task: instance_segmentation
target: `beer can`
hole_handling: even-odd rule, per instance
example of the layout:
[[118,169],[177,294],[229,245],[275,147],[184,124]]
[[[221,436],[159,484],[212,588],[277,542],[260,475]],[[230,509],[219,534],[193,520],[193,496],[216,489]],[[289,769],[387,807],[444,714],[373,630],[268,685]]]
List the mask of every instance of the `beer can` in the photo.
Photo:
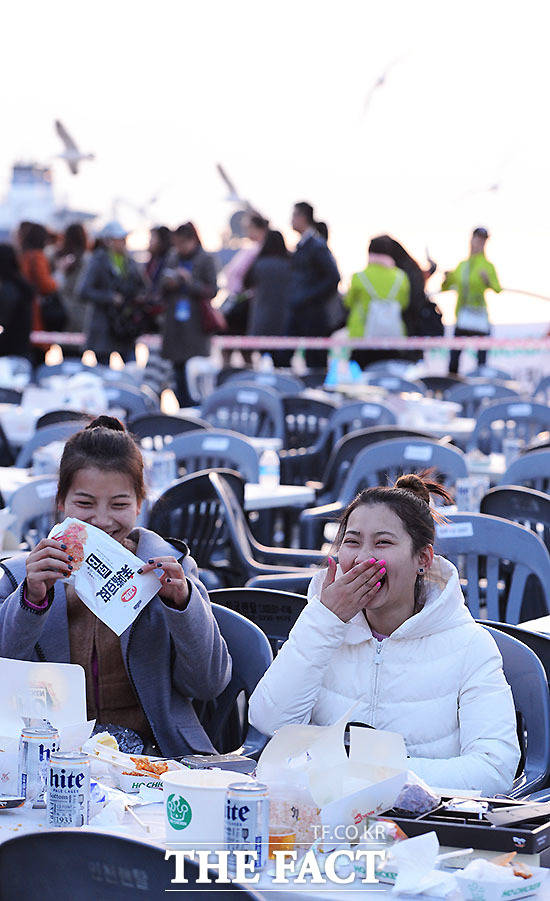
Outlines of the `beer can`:
[[45,720],[41,728],[24,728],[21,733],[19,745],[18,771],[19,789],[20,795],[29,800],[40,802],[44,800],[48,777],[50,756],[59,750],[59,732]]
[[[269,837],[269,804],[268,789],[265,784],[257,782],[236,782],[230,784],[227,788],[224,821],[225,848],[230,851],[257,851],[257,857],[254,863],[254,870],[258,871],[265,866],[268,857]],[[234,854],[228,856],[228,872],[235,875],[236,860]]]
[[77,752],[51,754],[50,761],[49,779],[47,792],[48,796],[48,826],[53,827],[77,827],[87,824],[89,820],[90,790],[90,762],[87,755]]

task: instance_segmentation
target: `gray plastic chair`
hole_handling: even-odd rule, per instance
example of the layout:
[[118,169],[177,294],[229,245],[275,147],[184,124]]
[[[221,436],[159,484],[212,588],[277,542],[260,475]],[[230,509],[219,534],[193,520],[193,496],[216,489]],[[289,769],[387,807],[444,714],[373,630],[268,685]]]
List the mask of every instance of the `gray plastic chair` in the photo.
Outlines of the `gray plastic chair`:
[[224,379],[224,384],[231,384],[244,381],[248,383],[270,388],[283,395],[292,395],[299,394],[304,390],[305,386],[299,379],[293,376],[283,373],[267,371],[267,372],[256,371],[247,369],[244,369],[232,372]]
[[[535,435],[544,429],[550,428],[550,407],[524,400],[519,399],[508,401],[497,401],[482,409],[479,413],[475,427],[469,441],[469,449],[478,448],[485,453],[502,452],[504,437],[522,438],[526,443]],[[500,427],[495,426],[497,422],[501,423]]]
[[242,436],[229,430],[209,429],[189,432],[175,436],[168,448],[175,453],[178,468],[184,468],[186,474],[214,468],[228,468],[238,471],[247,482],[257,483],[259,479],[259,459],[257,449]]
[[398,375],[394,375],[390,373],[383,373],[372,375],[368,373],[368,384],[381,387],[390,392],[396,393],[405,392],[415,392],[426,396],[427,390],[423,382],[410,381]]
[[209,424],[199,419],[194,419],[164,414],[159,411],[143,414],[131,419],[127,425],[128,429],[140,442],[144,447],[149,445],[160,449],[166,446],[171,447],[171,441],[175,436],[193,431],[206,430],[211,428]]
[[300,516],[301,546],[307,548],[319,547],[322,541],[322,531],[325,523],[337,518],[360,491],[373,486],[393,484],[400,474],[411,472],[418,472],[431,467],[435,467],[435,474],[439,481],[448,485],[454,485],[456,479],[466,477],[468,473],[463,452],[456,448],[439,444],[432,441],[413,438],[409,439],[396,438],[371,445],[358,453],[350,467],[341,486],[337,500],[331,503],[302,511]]
[[149,395],[137,388],[131,388],[130,386],[120,387],[115,385],[108,381],[104,386],[105,393],[107,397],[109,408],[116,407],[120,407],[125,410],[127,419],[132,419],[149,412],[158,411],[158,403],[153,400],[152,393]]
[[489,490],[482,499],[479,512],[513,521],[529,528],[540,536],[550,552],[550,494],[535,489],[511,484],[496,487]]
[[55,522],[55,502],[57,490],[57,480],[55,476],[47,475],[37,477],[25,485],[18,488],[11,497],[8,505],[11,513],[16,517],[15,522],[10,525],[9,530],[15,537],[19,544],[23,542],[31,549],[43,538],[47,536]]
[[231,430],[252,437],[284,438],[284,414],[281,396],[274,390],[266,387],[237,382],[223,385],[210,395],[201,408],[201,417],[215,428]]
[[[469,609],[474,617],[479,618],[483,598],[486,607],[488,619],[516,624],[535,615],[543,615],[550,612],[550,556],[542,540],[535,534],[521,525],[481,513],[457,513],[447,515],[448,522],[436,525],[435,551],[450,560],[458,569]],[[530,600],[528,580],[530,576],[536,576],[540,585],[542,599],[546,609],[535,614],[525,612]]]
[[397,425],[397,418],[393,411],[383,404],[376,402],[354,402],[344,404],[331,415],[328,426],[332,433],[332,446],[336,445],[337,441],[350,432],[365,428],[382,425]]
[[504,385],[491,382],[485,383],[481,382],[476,384],[462,384],[451,387],[444,392],[443,400],[462,404],[462,415],[466,417],[475,417],[483,406],[503,398],[519,397],[518,393]]
[[314,448],[329,427],[333,414],[339,409],[335,400],[328,401],[303,395],[294,394],[281,397],[282,401],[285,423],[285,429],[283,447],[288,450]]
[[[0,869],[2,873],[1,901],[18,901],[22,899],[39,898],[43,901],[70,899],[81,901],[162,901],[174,887],[171,881],[175,876],[175,859],[165,860],[165,849],[148,842],[143,842],[113,834],[69,829],[37,831],[12,838],[0,844]],[[263,896],[237,883],[226,884],[224,888],[215,881],[219,874],[213,870],[209,882],[197,884],[200,869],[197,862],[185,859],[185,876],[187,883],[178,883],[175,890],[193,892],[196,898],[206,892],[223,892],[225,901],[260,901]]]
[[510,373],[487,365],[480,365],[463,376],[468,379],[480,378],[498,380],[512,380],[514,376]]
[[540,491],[548,493],[550,486],[550,449],[540,449],[521,454],[517,459],[512,462],[500,480],[501,485],[522,485]]
[[259,626],[241,613],[218,601],[218,596],[225,592],[211,592],[213,613],[232,659],[232,676],[230,682],[214,702],[207,702],[204,714],[199,716],[214,746],[220,754],[237,752],[257,759],[269,739],[248,723],[248,701],[256,686],[272,662],[273,656],[268,638]]
[[540,379],[535,388],[533,394],[533,396],[537,401],[548,404],[550,401],[550,375],[546,375]]
[[288,637],[290,631],[305,606],[305,599],[303,595],[284,591],[246,587],[240,588],[221,589],[210,592],[211,601],[237,612],[256,624],[268,638],[272,650],[275,655]]
[[546,674],[543,666],[536,653],[516,638],[500,630],[497,623],[497,628],[485,626],[496,642],[502,656],[504,674],[511,688],[518,720],[520,744],[525,755],[523,772],[515,779],[513,788],[510,793],[510,797],[522,797],[542,788],[546,785],[550,776],[550,696]]
[[61,422],[45,426],[39,429],[20,450],[15,463],[16,467],[25,468],[31,466],[33,454],[38,448],[44,447],[55,441],[65,441],[75,433],[83,428],[85,424],[82,420],[80,421]]

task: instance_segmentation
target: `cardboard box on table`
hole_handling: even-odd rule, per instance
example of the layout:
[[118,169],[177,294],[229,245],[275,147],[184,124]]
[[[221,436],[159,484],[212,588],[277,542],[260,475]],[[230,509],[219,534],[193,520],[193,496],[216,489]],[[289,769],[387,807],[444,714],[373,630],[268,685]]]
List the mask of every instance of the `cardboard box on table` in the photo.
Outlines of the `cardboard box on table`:
[[277,731],[262,753],[257,770],[257,778],[268,783],[287,783],[290,793],[293,786],[309,789],[313,799],[320,809],[321,824],[326,827],[329,835],[337,828],[342,833],[342,827],[362,827],[368,817],[377,815],[391,808],[407,779],[407,756],[403,737],[398,734],[350,725],[349,758],[345,748],[344,737],[352,710],[332,726],[286,725]]

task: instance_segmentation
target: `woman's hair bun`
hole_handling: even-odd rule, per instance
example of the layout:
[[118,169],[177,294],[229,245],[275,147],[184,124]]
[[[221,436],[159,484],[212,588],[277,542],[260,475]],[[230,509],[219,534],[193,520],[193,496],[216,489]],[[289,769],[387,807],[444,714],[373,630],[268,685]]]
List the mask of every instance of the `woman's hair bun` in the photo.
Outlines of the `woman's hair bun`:
[[424,481],[421,475],[411,473],[400,476],[393,487],[407,490],[417,495],[429,505],[430,503],[430,491],[428,486]]
[[90,422],[86,427],[87,431],[96,428],[103,428],[118,431],[126,432],[125,426],[118,418],[106,415],[100,415]]

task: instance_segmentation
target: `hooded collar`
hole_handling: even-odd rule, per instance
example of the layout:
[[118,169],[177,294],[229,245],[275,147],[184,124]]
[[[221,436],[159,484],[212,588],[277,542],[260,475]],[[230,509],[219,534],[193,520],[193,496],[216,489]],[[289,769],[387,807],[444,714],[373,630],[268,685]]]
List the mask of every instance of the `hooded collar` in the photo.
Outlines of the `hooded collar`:
[[[474,620],[465,604],[456,567],[444,557],[435,554],[427,582],[427,600],[422,610],[405,621],[390,637],[393,640],[420,638],[456,627]],[[344,643],[352,645],[373,639],[372,632],[364,614],[361,610],[347,623],[343,638]],[[339,564],[336,575],[343,575]]]

